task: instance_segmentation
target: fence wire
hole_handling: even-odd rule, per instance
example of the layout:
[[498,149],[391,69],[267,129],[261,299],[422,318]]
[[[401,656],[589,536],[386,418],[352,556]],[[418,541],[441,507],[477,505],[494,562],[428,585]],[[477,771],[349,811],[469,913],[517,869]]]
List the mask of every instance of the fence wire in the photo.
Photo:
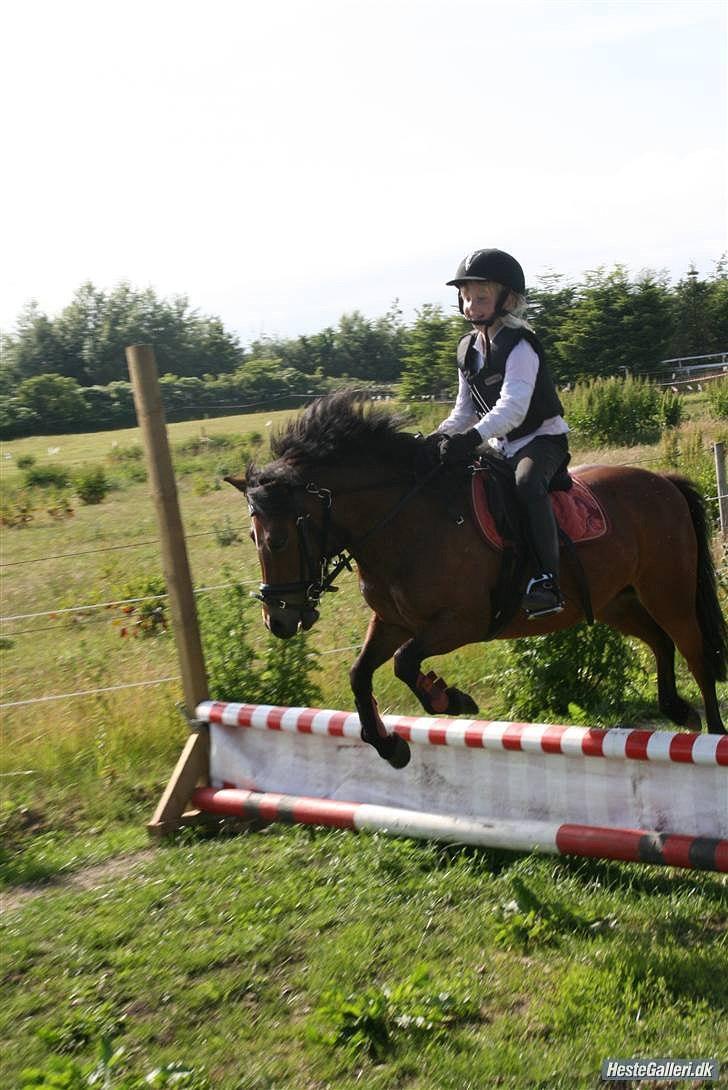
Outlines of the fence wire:
[[[70,699],[83,698],[100,694],[133,688],[150,687],[181,680],[181,675],[174,675],[166,677],[143,682],[125,683],[91,689],[59,694],[53,694],[11,702],[0,703],[0,710]],[[310,656],[315,658],[319,655],[332,655],[360,649],[363,644],[356,644],[315,653]],[[43,738],[52,728],[38,736]],[[253,646],[260,646],[259,640]],[[20,742],[26,738],[15,739]]]
[[[117,607],[168,598],[168,592],[100,603],[84,604],[30,613],[0,617],[0,623],[8,623],[21,620],[28,620],[43,617],[51,617],[74,613],[80,613]],[[193,593],[197,595],[230,588],[235,586],[258,585],[259,579],[236,582],[231,582],[195,588]]]
[[[51,554],[23,559],[18,561],[0,561],[0,568],[6,568],[44,562],[50,560],[71,558],[141,547],[148,545],[160,545],[159,538],[131,542],[119,545],[108,546],[59,554]],[[185,534],[186,540],[208,536],[212,536],[220,532],[217,528],[212,530],[195,532]],[[243,525],[237,526],[230,525],[229,530],[237,532],[244,532],[248,527]]]

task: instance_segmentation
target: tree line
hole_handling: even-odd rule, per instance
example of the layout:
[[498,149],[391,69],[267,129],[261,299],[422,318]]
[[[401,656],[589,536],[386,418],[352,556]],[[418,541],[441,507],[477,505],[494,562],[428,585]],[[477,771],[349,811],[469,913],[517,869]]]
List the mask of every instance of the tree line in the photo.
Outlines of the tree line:
[[[33,302],[22,311],[12,335],[4,336],[0,365],[0,437],[127,426],[136,422],[123,349],[130,343],[153,343],[158,361],[167,411],[182,416],[238,412],[247,404],[279,400],[281,406],[348,380],[378,384],[398,384],[402,396],[451,395],[456,386],[455,345],[468,327],[454,306],[448,313],[441,306],[425,304],[408,325],[395,302],[384,316],[369,320],[357,310],[343,315],[335,327],[293,338],[262,337],[246,346],[215,317],[200,315],[184,296],[161,300],[152,289],[139,291],[124,283],[107,293],[86,282],[56,318],[50,318]],[[664,359],[722,351],[728,349],[728,262],[723,257],[711,276],[701,277],[693,267],[675,284],[664,274],[647,271],[632,277],[622,265],[592,270],[576,283],[555,272],[542,278],[529,289],[529,316],[543,342],[555,380],[563,384],[590,377],[655,371]]]

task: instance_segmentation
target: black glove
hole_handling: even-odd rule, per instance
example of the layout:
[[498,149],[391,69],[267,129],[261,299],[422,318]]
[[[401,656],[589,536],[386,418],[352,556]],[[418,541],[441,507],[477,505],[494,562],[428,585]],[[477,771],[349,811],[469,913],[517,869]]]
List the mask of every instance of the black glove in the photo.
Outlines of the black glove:
[[478,431],[473,428],[466,432],[452,435],[442,434],[438,446],[439,460],[446,466],[466,466],[472,461],[474,452],[483,441]]
[[421,436],[415,456],[415,473],[417,477],[421,477],[425,476],[439,464],[439,443],[442,438],[443,433],[436,431],[422,438]]

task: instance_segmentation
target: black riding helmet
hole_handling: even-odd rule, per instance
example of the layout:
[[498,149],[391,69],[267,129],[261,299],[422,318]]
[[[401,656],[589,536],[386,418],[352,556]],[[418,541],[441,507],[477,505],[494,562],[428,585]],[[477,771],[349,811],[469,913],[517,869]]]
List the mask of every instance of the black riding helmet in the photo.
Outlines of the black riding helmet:
[[[489,248],[473,251],[464,257],[458,267],[455,278],[447,282],[448,286],[460,287],[462,283],[469,281],[490,281],[501,285],[508,291],[503,291],[497,303],[495,318],[503,313],[503,305],[510,291],[513,291],[520,295],[525,294],[525,278],[523,270],[519,262],[509,254],[501,250]],[[459,290],[458,295],[459,310],[463,313],[462,297]]]

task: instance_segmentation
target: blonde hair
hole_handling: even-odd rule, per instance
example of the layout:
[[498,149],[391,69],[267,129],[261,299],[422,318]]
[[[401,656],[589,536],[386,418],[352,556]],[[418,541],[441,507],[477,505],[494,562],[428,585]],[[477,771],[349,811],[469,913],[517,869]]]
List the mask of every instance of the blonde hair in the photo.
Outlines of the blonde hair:
[[[506,301],[507,310],[499,319],[501,325],[514,329],[523,328],[535,333],[533,328],[526,318],[527,310],[527,300],[525,295],[510,289]],[[493,281],[487,281],[499,294],[506,286]]]
[[511,291],[507,301],[508,310],[500,318],[502,325],[511,328],[524,328],[534,333],[533,328],[526,318],[527,308],[527,301],[525,295]]

